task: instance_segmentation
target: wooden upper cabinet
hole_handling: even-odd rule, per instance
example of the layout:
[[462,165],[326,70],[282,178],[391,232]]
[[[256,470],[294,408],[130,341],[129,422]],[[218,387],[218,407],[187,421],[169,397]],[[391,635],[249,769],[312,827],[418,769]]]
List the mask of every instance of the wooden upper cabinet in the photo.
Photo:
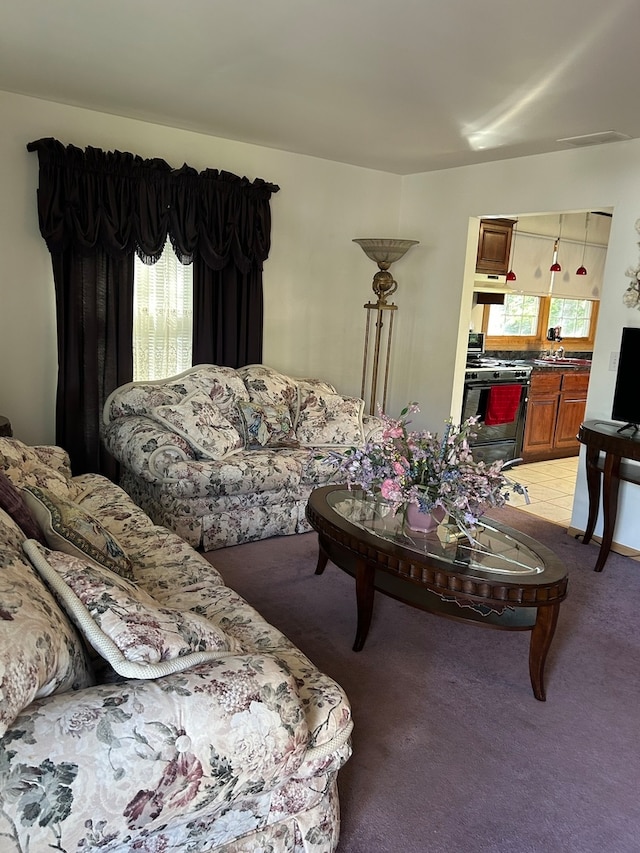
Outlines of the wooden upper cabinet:
[[480,226],[476,267],[476,272],[494,274],[505,275],[509,269],[512,234],[514,221],[505,219],[489,219],[480,221]]

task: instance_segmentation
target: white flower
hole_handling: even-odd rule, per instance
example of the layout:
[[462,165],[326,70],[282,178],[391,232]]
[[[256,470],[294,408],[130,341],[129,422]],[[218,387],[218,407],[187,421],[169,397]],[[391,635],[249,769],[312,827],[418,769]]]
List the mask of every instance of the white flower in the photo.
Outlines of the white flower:
[[631,308],[638,307],[640,300],[640,293],[635,288],[631,287],[626,290],[623,295],[623,303],[626,307]]

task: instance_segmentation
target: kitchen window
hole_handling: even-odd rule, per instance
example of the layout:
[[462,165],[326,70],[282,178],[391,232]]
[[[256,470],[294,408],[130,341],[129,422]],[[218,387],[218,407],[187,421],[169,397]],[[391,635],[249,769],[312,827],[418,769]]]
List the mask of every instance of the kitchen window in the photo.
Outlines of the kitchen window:
[[562,338],[588,338],[590,332],[593,302],[585,299],[582,300],[550,297],[549,327],[560,327]]
[[521,294],[506,294],[503,305],[490,305],[488,314],[487,331],[488,336],[516,336],[531,337],[537,335],[540,304],[540,297]]
[[485,345],[488,350],[542,350],[548,348],[547,332],[549,328],[559,326],[564,345],[577,350],[587,350],[593,347],[599,304],[597,300],[578,299],[520,294],[506,294],[503,305],[490,304],[484,307],[482,329],[485,333]]

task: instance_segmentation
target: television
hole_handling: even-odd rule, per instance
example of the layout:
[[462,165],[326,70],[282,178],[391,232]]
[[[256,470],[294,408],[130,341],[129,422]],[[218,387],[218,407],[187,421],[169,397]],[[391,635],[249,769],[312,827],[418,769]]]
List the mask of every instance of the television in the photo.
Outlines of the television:
[[612,415],[612,420],[624,422],[624,426],[620,428],[619,433],[632,427],[636,432],[640,423],[640,328],[632,327],[623,328],[616,381],[613,400]]

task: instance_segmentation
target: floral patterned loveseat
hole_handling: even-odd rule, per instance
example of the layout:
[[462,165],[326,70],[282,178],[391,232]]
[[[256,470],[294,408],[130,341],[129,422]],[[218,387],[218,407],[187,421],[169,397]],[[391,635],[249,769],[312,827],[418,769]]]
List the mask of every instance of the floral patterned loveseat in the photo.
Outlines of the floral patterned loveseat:
[[326,853],[335,849],[340,834],[336,774],[350,754],[351,711],[343,691],[228,586],[204,558],[168,529],[156,526],[119,486],[98,475],[71,476],[68,457],[59,447],[27,447],[16,440],[1,438],[0,447],[0,848],[4,853],[58,851],[65,853],[168,853],[182,851]]
[[380,428],[379,418],[363,415],[363,400],[339,395],[333,386],[321,380],[292,378],[264,365],[252,365],[237,369],[213,365],[199,365],[177,376],[160,381],[127,383],[114,391],[105,402],[102,429],[104,445],[121,464],[120,484],[155,521],[172,529],[194,546],[207,551],[256,539],[309,531],[304,511],[311,490],[329,482],[336,468],[329,460],[331,449],[362,445],[371,433]]

